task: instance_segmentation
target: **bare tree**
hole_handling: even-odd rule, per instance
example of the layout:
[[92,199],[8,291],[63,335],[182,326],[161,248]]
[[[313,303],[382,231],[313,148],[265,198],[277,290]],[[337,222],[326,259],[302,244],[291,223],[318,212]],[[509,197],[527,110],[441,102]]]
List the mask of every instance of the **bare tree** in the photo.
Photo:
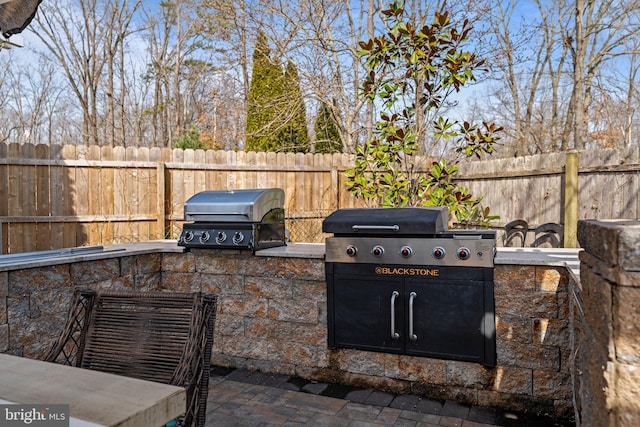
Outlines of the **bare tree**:
[[[146,111],[152,120],[153,126],[152,140],[155,145],[172,147],[175,136],[184,130],[190,124],[185,121],[186,113],[186,105],[183,98],[183,92],[188,81],[188,64],[198,59],[201,48],[202,38],[200,34],[195,31],[194,4],[188,0],[180,0],[160,3],[159,9],[146,9],[143,6],[145,26],[145,37],[148,47],[149,62],[147,74],[147,78],[154,82],[154,87],[152,104]],[[151,8],[157,5],[150,5]]]
[[524,155],[550,148],[549,143],[557,137],[561,119],[559,90],[564,73],[564,65],[567,54],[567,45],[562,43],[562,39],[567,17],[566,6],[563,1],[556,1],[549,5],[540,0],[535,1],[537,15],[529,14],[526,18],[521,15],[517,0],[513,0],[506,2],[497,2],[488,12],[486,19],[491,30],[486,39],[491,41],[492,51],[488,61],[493,71],[492,77],[498,83],[494,96],[507,110],[508,117],[502,117],[510,138],[515,154]]
[[58,65],[62,67],[68,83],[75,94],[83,113],[83,123],[82,142],[86,144],[100,144],[99,137],[100,114],[98,107],[100,81],[105,67],[105,58],[103,54],[104,44],[104,16],[97,0],[83,0],[78,3],[69,2],[53,4],[45,3],[41,5],[40,13],[35,18],[34,32],[46,46],[48,53],[54,57]]
[[107,20],[105,28],[105,41],[106,71],[105,75],[106,81],[106,111],[105,115],[106,123],[106,143],[111,146],[124,145],[126,140],[125,119],[127,115],[124,106],[126,94],[128,90],[127,71],[125,67],[125,41],[132,32],[131,26],[132,20],[141,5],[141,1],[137,1],[132,6],[128,0],[109,0],[105,5],[105,16]]
[[612,2],[601,2],[593,0],[575,0],[575,11],[574,46],[572,51],[574,67],[574,91],[572,95],[572,111],[574,115],[574,148],[583,149],[587,147],[588,141],[588,133],[589,111],[593,98],[593,90],[597,76],[606,62],[630,54],[625,48],[628,41],[638,37],[640,33],[640,23],[638,19],[640,12],[640,0],[623,0]]

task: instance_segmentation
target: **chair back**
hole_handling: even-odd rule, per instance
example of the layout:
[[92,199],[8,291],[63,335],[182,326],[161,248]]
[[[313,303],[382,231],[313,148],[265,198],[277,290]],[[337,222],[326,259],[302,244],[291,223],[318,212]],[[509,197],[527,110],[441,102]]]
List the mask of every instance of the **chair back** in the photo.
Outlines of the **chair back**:
[[216,307],[216,296],[196,293],[102,291],[78,290],[75,294],[65,330],[47,358],[51,361],[146,380],[187,387],[187,413],[183,421],[185,425],[204,425]]

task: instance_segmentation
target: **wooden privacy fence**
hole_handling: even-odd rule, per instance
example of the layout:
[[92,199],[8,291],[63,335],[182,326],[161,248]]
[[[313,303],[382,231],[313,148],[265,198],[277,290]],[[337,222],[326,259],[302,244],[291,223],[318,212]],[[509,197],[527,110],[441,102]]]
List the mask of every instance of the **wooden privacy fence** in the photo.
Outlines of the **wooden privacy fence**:
[[278,187],[285,190],[285,207],[293,239],[305,239],[305,227],[315,229],[314,234],[319,235],[318,223],[322,216],[339,207],[356,206],[356,200],[343,188],[342,173],[353,161],[349,155],[334,155],[159,149],[63,145],[59,146],[0,144],[0,226],[2,241],[0,254],[177,237],[182,226],[184,201],[195,193],[205,190]]
[[[353,164],[353,156],[345,154],[334,155],[162,149],[61,145],[48,146],[38,145],[0,144],[0,218],[1,254],[177,237],[181,229],[184,203],[188,197],[202,190],[279,187],[285,190],[285,210],[293,241],[321,241],[320,220],[334,209],[360,206],[344,185],[344,170]],[[548,222],[560,223],[570,228],[580,218],[640,218],[640,166],[638,147],[626,150],[591,151],[568,155],[564,153],[469,162],[461,164],[458,182],[471,189],[473,195],[484,197],[484,204],[502,218],[494,223],[499,230],[511,219],[524,219],[532,226]],[[577,159],[576,185],[565,167],[566,159]],[[429,158],[419,158],[420,169],[430,166]]]

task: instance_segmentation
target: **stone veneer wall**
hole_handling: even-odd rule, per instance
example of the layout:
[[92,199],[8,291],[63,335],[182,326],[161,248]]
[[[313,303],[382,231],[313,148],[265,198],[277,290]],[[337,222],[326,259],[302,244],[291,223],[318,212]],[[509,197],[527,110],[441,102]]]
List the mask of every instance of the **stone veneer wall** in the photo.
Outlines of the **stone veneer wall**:
[[640,426],[640,222],[623,220],[609,221],[579,221],[578,228],[578,239],[584,251],[580,253],[582,291],[576,297],[575,322],[575,343],[576,363],[574,392],[576,399],[577,423],[586,426]]
[[73,291],[75,287],[98,289],[131,289],[146,291],[161,289],[161,266],[162,254],[147,254],[142,255],[72,263],[64,263],[42,267],[0,271],[0,352],[33,358],[43,358],[63,328]]
[[113,288],[148,290],[200,291],[220,295],[213,353],[214,364],[299,376],[320,381],[339,382],[397,392],[422,393],[436,399],[450,399],[466,403],[548,414],[565,419],[573,417],[569,359],[569,307],[568,288],[575,286],[567,269],[541,266],[497,265],[495,272],[495,289],[497,325],[497,368],[487,368],[478,364],[344,349],[332,350],[327,349],[326,316],[326,289],[323,259],[309,258],[257,257],[247,251],[196,250],[185,253],[168,253],[134,256],[37,268],[0,272],[0,307],[0,351],[42,358],[61,328],[72,287]]

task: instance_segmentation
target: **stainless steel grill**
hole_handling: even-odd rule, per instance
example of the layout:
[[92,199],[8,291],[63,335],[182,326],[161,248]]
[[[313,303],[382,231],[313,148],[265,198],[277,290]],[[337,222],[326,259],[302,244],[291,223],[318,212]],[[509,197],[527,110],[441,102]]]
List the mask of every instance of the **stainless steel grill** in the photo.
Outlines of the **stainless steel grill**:
[[323,223],[323,231],[334,235],[326,240],[326,267],[329,348],[349,348],[478,362],[490,366],[495,365],[495,340],[493,278],[495,246],[495,232],[482,230],[447,230],[448,208],[375,208],[371,209],[342,209],[331,214]]
[[284,190],[277,188],[269,189],[248,189],[236,190],[204,191],[196,194],[186,201],[184,207],[185,220],[194,222],[184,224],[182,232],[178,240],[178,245],[190,248],[241,248],[255,250],[286,245],[284,223]]

